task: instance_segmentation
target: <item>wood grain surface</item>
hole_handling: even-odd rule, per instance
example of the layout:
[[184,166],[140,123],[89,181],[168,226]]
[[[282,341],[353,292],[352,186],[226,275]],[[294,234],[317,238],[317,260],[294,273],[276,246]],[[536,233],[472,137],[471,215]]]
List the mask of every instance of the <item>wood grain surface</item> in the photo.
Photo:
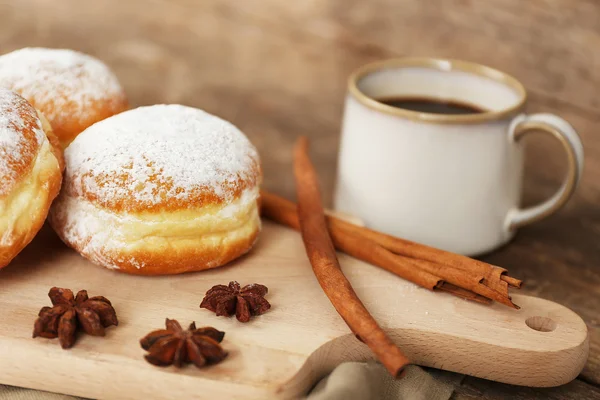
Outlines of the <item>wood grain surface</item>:
[[[0,383],[48,390],[90,398],[139,400],[180,398],[193,399],[290,399],[304,394],[342,361],[361,361],[375,358],[368,347],[356,339],[325,296],[309,264],[300,234],[292,229],[266,222],[256,247],[247,255],[225,267],[192,274],[156,277],[126,275],[95,266],[62,244],[51,229],[43,230],[31,245],[0,273],[0,313],[3,317],[0,327]],[[588,330],[581,318],[564,306],[543,299],[516,294],[512,298],[522,309],[516,310],[497,303],[488,306],[423,289],[388,272],[345,255],[340,255],[340,264],[359,297],[393,342],[399,346],[413,363],[519,385],[542,387],[555,386],[571,382],[583,368],[588,354]],[[75,348],[65,352],[54,339],[31,338],[33,321],[40,308],[50,303],[46,292],[56,284],[75,290],[86,289],[91,296],[102,295],[108,296],[119,316],[119,326],[108,330],[105,338],[80,334]],[[229,355],[223,362],[199,371],[194,368],[158,368],[145,362],[139,341],[146,333],[163,327],[165,318],[177,319],[185,326],[192,321],[227,332],[222,345]],[[270,289],[267,298],[273,305],[267,313],[244,325],[233,318],[220,317],[198,306],[206,291],[216,284],[225,284],[236,279],[242,284],[261,283]]]
[[[291,145],[299,134],[309,135],[313,144],[313,156],[321,177],[326,199],[330,199],[336,162],[345,80],[351,70],[369,61],[400,55],[445,56],[482,62],[513,74],[525,84],[530,94],[529,110],[555,112],[570,121],[582,136],[586,153],[586,164],[580,188],[565,209],[549,219],[521,230],[512,243],[484,259],[506,267],[526,282],[523,292],[552,300],[568,306],[583,317],[591,331],[590,359],[579,379],[562,388],[539,392],[468,378],[457,389],[456,398],[547,398],[560,399],[599,398],[600,372],[600,180],[600,98],[597,94],[600,78],[600,28],[600,4],[594,0],[492,0],[488,1],[450,0],[415,1],[407,0],[332,0],[292,2],[273,0],[220,1],[168,0],[100,0],[96,2],[75,0],[0,0],[0,53],[31,45],[74,48],[102,58],[116,71],[135,105],[177,102],[199,107],[233,121],[248,134],[263,154],[267,188],[291,198],[294,192],[291,174]],[[528,137],[528,155],[524,202],[530,204],[549,197],[560,184],[565,164],[560,148],[551,139]]]

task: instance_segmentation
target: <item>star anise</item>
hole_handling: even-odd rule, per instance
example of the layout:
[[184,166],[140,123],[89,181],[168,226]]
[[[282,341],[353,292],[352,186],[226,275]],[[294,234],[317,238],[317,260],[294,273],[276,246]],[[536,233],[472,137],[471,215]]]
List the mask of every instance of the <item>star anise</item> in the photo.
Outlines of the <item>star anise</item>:
[[78,328],[93,336],[104,336],[106,327],[118,324],[116,313],[110,301],[104,297],[98,296],[89,298],[86,290],[80,290],[75,297],[72,290],[53,287],[48,294],[54,307],[43,307],[40,311],[34,325],[33,337],[54,338],[58,337],[61,347],[65,349],[72,347],[75,341],[76,332]]
[[231,316],[235,313],[237,319],[241,322],[248,322],[251,316],[260,315],[270,309],[271,305],[264,297],[269,290],[266,286],[259,284],[249,284],[240,289],[240,284],[236,281],[231,281],[228,286],[222,285],[216,285],[207,291],[203,300],[200,305],[201,308],[205,308],[216,313],[217,316]]
[[191,323],[188,330],[184,330],[176,320],[171,320],[167,318],[165,323],[166,329],[157,330],[150,333],[140,340],[141,347],[149,352],[144,358],[153,365],[162,366],[174,365],[177,367],[182,367],[184,363],[193,363],[196,367],[200,368],[208,364],[214,364],[219,362],[225,358],[227,354],[222,348],[219,343],[223,340],[225,333],[211,327],[196,328],[195,322]]

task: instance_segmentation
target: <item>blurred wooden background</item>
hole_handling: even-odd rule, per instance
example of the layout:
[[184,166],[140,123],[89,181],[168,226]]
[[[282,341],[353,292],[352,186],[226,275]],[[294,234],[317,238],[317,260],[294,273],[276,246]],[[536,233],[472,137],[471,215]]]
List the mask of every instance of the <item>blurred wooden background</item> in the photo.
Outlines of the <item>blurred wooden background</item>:
[[[292,198],[291,145],[300,133],[311,136],[314,158],[319,168],[326,199],[330,199],[335,168],[343,97],[348,74],[355,68],[372,60],[404,55],[461,58],[486,64],[513,74],[525,84],[530,94],[529,110],[557,113],[571,122],[581,134],[586,150],[586,166],[580,189],[567,207],[554,217],[522,230],[513,243],[485,259],[506,267],[526,281],[525,292],[557,301],[577,311],[587,322],[592,336],[590,361],[579,379],[561,388],[540,390],[514,387],[466,377],[453,395],[457,399],[485,398],[490,399],[600,399],[600,157],[600,2],[596,0],[426,0],[308,0],[296,2],[277,0],[0,0],[0,54],[25,46],[70,47],[100,57],[114,69],[129,94],[132,104],[179,103],[197,106],[234,122],[249,135],[262,153],[268,188]],[[550,196],[560,184],[565,164],[561,150],[551,139],[529,137],[525,203],[532,203]]]

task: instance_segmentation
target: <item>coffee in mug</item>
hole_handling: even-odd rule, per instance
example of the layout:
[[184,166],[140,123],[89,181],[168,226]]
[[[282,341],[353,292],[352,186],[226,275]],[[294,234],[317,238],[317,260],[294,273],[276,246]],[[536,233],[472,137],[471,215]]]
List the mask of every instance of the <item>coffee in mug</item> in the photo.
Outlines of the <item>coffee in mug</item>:
[[464,114],[476,114],[487,111],[477,106],[448,100],[442,100],[430,98],[398,97],[386,97],[375,99],[379,102],[386,105],[402,109],[424,113],[457,115]]

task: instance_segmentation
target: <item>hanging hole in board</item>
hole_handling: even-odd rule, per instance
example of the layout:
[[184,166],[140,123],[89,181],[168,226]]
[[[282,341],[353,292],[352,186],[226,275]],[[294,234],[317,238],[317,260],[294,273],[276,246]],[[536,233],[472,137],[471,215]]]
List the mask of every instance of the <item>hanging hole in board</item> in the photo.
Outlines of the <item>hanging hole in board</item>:
[[534,316],[526,319],[525,324],[530,328],[537,331],[544,332],[550,332],[555,330],[558,324],[553,320],[549,318],[545,317],[538,316]]

